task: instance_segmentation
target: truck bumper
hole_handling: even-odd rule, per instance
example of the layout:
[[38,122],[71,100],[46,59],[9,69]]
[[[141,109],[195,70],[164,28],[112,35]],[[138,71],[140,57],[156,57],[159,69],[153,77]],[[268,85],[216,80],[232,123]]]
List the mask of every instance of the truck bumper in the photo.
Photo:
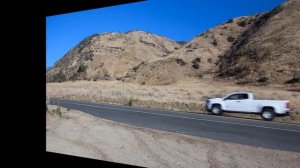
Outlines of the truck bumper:
[[209,108],[207,104],[205,106],[206,111],[210,112],[211,110]]

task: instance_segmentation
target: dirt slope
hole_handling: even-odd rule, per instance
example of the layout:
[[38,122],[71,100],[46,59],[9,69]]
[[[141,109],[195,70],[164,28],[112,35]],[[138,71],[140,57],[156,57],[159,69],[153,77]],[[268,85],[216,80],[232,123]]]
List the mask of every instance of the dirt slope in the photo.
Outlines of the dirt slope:
[[259,14],[254,16],[246,16],[228,20],[228,21],[217,26],[199,35],[187,43],[178,48],[163,59],[138,66],[132,71],[127,76],[131,82],[145,83],[153,85],[170,84],[175,82],[180,79],[188,77],[194,77],[198,78],[207,77],[209,78],[213,76],[216,71],[220,56],[225,54],[239,38],[241,34],[245,32],[261,15]]
[[[61,59],[53,67],[47,74],[48,81],[53,80],[53,75],[58,74],[61,70],[61,72],[67,80],[92,79],[105,79],[118,78],[123,76],[132,68],[143,62],[147,63],[163,57],[173,52],[175,47],[179,47],[180,45],[173,41],[163,37],[142,31],[132,31],[127,33],[107,33],[96,35],[89,37],[84,40],[70,51]],[[80,71],[80,66],[84,67]]]
[[246,83],[258,82],[263,83],[276,83],[280,84],[298,82],[300,77],[300,0],[290,0],[268,13],[264,14],[260,19],[253,24],[249,30],[244,33],[231,50],[229,50],[221,60],[220,69],[220,76],[225,78],[232,77],[236,79],[242,80]]

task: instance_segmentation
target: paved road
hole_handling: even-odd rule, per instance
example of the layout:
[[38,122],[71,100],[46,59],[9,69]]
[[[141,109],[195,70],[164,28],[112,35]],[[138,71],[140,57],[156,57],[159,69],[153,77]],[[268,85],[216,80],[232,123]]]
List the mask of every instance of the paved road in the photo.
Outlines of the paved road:
[[[289,151],[300,152],[300,125],[285,124],[263,121],[252,120],[232,118],[227,117],[192,113],[181,112],[133,107],[117,105],[99,104],[94,103],[60,100],[59,101],[60,106],[85,112],[95,116],[111,120],[136,126],[149,128],[167,131],[202,137],[213,139],[254,146],[273,149],[277,149]],[[58,100],[56,99],[51,99],[51,104],[57,104]]]

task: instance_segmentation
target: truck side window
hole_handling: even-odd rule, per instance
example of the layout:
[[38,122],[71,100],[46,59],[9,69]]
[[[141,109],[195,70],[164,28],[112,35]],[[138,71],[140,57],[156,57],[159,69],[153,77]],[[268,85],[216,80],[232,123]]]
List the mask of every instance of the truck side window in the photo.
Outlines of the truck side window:
[[238,100],[240,96],[238,95],[240,94],[236,94],[232,95],[226,98],[225,100]]
[[243,100],[244,99],[248,99],[248,94],[240,94],[239,99]]

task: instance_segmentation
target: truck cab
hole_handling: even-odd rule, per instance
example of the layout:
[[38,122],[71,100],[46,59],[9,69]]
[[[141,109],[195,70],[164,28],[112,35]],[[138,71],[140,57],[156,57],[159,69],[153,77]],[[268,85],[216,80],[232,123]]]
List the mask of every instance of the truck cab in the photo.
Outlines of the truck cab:
[[224,110],[229,111],[252,111],[252,109],[248,108],[252,106],[247,106],[250,102],[251,101],[248,101],[253,99],[253,94],[251,93],[235,93],[224,97],[223,99],[224,103]]

